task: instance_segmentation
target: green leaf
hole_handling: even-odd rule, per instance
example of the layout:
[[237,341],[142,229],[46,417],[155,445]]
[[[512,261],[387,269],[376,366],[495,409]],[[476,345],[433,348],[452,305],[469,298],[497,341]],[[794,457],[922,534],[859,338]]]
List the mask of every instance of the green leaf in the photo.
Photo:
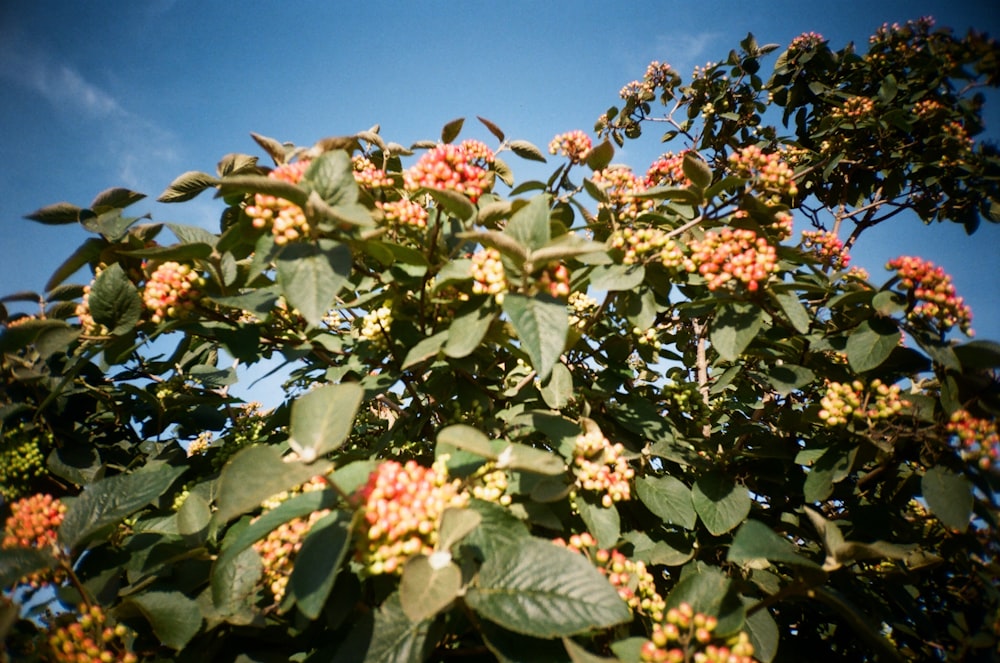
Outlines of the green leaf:
[[448,551],[457,543],[480,525],[483,519],[481,514],[469,508],[463,508],[449,507],[442,512],[441,522],[438,533],[438,541],[436,545],[437,550]]
[[125,603],[126,606],[132,606],[139,610],[150,624],[156,637],[160,643],[174,650],[182,650],[198,632],[202,624],[201,612],[198,603],[177,591],[146,591],[130,597]]
[[194,545],[200,545],[206,539],[212,516],[210,506],[202,496],[192,491],[185,499],[177,515],[177,525],[179,533]]
[[218,183],[218,179],[206,173],[197,171],[187,171],[174,179],[164,192],[157,198],[157,202],[168,203],[177,203],[193,199],[203,191],[214,186]]
[[811,323],[811,319],[810,315],[801,302],[797,294],[789,291],[771,293],[776,300],[788,319],[792,324],[796,331],[802,334],[808,333]]
[[565,460],[557,454],[543,449],[539,449],[522,444],[511,443],[497,457],[498,462],[510,469],[523,471],[552,476],[559,476],[566,472]]
[[1000,343],[984,340],[978,340],[952,347],[953,352],[964,367],[981,369],[986,368],[995,368],[1000,367]]
[[545,403],[554,410],[564,409],[573,396],[573,377],[568,368],[560,362],[554,365],[552,372],[549,377],[541,386],[540,393]]
[[426,649],[434,643],[427,639],[433,619],[412,622],[403,611],[399,594],[395,593],[385,600],[376,613],[370,644],[362,663],[415,663],[425,660],[427,653]]
[[253,445],[241,450],[224,466],[218,481],[217,510],[215,516],[216,522],[224,523],[239,515],[255,509],[267,498],[300,485],[315,476],[326,474],[331,465],[322,460],[311,464],[300,462],[283,462],[280,449],[271,446]]
[[620,514],[615,506],[605,507],[578,496],[575,502],[578,511],[588,530],[597,540],[598,547],[606,549],[616,548],[621,534],[621,525]]
[[67,202],[60,202],[39,209],[25,216],[24,218],[48,225],[64,225],[78,222],[82,209]]
[[477,210],[475,206],[466,195],[454,191],[442,189],[422,189],[432,197],[438,206],[451,216],[455,217],[463,221],[468,221],[476,216]]
[[403,361],[401,368],[405,370],[432,358],[436,357],[446,344],[449,338],[449,331],[446,330],[422,339],[409,350]]
[[255,549],[246,546],[226,559],[224,563],[216,562],[213,568],[211,585],[213,605],[223,618],[240,623],[249,623],[253,615],[245,616],[249,611],[249,604],[258,591],[258,585],[263,573],[263,563]]
[[544,540],[527,537],[517,545],[497,549],[485,560],[473,585],[468,588],[466,600],[470,607],[483,617],[517,633],[542,638],[560,637],[613,626],[631,620],[630,611],[612,586],[585,557]]
[[848,476],[858,450],[856,446],[847,448],[837,445],[826,450],[811,466],[806,476],[803,486],[804,500],[809,503],[821,502],[827,499],[832,492],[834,484],[838,483]]
[[73,551],[93,537],[144,507],[163,494],[187,468],[158,464],[150,464],[130,474],[121,474],[87,485],[83,491],[69,506],[58,533],[59,543]]
[[692,490],[692,497],[695,509],[708,530],[715,536],[720,536],[731,530],[744,521],[749,513],[752,501],[747,489],[720,472],[711,472],[698,479]]
[[565,345],[569,327],[567,309],[563,302],[548,296],[530,297],[508,293],[503,302],[503,309],[509,317],[523,348],[527,353],[538,376],[543,381],[547,379],[553,367],[557,363]]
[[686,151],[683,156],[682,167],[685,177],[692,182],[694,186],[700,189],[707,189],[711,184],[713,175],[710,167],[692,151]]
[[334,511],[315,522],[309,531],[296,557],[289,584],[299,610],[309,619],[314,620],[318,618],[332,590],[338,571],[351,546],[351,514],[343,511]]
[[99,259],[101,253],[108,244],[106,240],[91,237],[86,239],[55,271],[44,287],[46,291],[51,291],[84,266],[90,263],[96,263]]
[[631,266],[611,264],[613,265],[599,265],[594,267],[590,275],[590,284],[596,290],[619,291],[630,291],[636,289],[643,281],[645,277],[645,269],[642,265]]
[[450,554],[437,552],[430,555],[417,555],[409,559],[404,566],[399,588],[400,603],[405,614],[413,623],[434,617],[457,597],[462,587],[462,571],[451,559]]
[[691,491],[685,484],[675,477],[667,476],[658,477],[647,475],[636,480],[635,485],[638,498],[652,513],[668,524],[675,524],[689,530],[693,529],[697,521],[697,515],[694,508]]
[[460,450],[468,451],[490,460],[496,460],[497,456],[486,435],[473,427],[463,424],[454,424],[439,431],[436,439],[438,444],[445,444]]
[[905,312],[907,305],[906,298],[898,293],[890,290],[886,290],[878,293],[872,298],[872,307],[877,311],[880,316],[888,317]]
[[852,370],[861,373],[872,370],[882,364],[899,344],[901,334],[893,321],[880,318],[875,318],[862,322],[848,337],[846,349],[849,364]]
[[480,116],[477,116],[477,119],[501,142],[505,140],[505,134],[497,125],[490,121]]
[[820,568],[818,564],[798,554],[796,546],[759,521],[747,520],[735,534],[727,555],[727,561],[736,564],[748,564],[752,565],[762,560],[812,568]]
[[[762,663],[769,663],[773,660],[777,653],[780,636],[779,628],[774,619],[766,608],[762,608],[746,616],[744,629],[747,633],[754,648],[754,658]],[[750,607],[754,601],[747,597],[741,597],[745,609]]]
[[586,163],[591,170],[596,171],[605,169],[611,162],[614,156],[614,147],[608,140],[604,140],[599,144],[591,148],[587,155]]
[[509,148],[517,155],[522,158],[529,160],[541,162],[547,162],[544,154],[533,144],[525,140],[515,140],[508,143]]
[[666,598],[667,608],[676,608],[682,603],[688,603],[695,612],[716,616],[719,621],[714,633],[718,637],[725,637],[740,630],[744,622],[745,614],[741,603],[733,590],[733,581],[717,568],[698,563],[686,566],[680,580]]
[[448,337],[444,346],[444,352],[448,357],[459,358],[468,356],[481,344],[496,316],[495,309],[483,302],[471,302],[466,306],[460,308],[450,326],[448,332]]
[[217,236],[201,227],[197,226],[183,224],[167,223],[166,226],[178,239],[183,244],[206,244],[214,247],[218,240]]
[[517,209],[511,216],[504,232],[530,251],[534,251],[543,247],[550,242],[549,203],[548,197],[544,195],[532,197],[527,204]]
[[308,192],[299,186],[291,183],[262,175],[231,175],[221,179],[218,184],[220,196],[227,197],[234,194],[255,193],[270,195],[286,200],[300,207],[305,207],[309,196]]
[[572,663],[613,663],[620,660],[616,658],[609,658],[596,655],[590,652],[572,640],[564,637],[562,640],[564,646],[571,659]]
[[478,629],[485,645],[495,657],[498,663],[572,663],[565,650],[559,640],[534,638],[510,631],[483,619],[478,625]]
[[442,128],[441,137],[441,143],[452,143],[457,138],[461,131],[464,123],[464,118],[458,118],[449,122]]
[[758,334],[763,324],[764,314],[761,308],[748,303],[735,302],[727,305],[721,306],[717,315],[712,323],[710,338],[713,346],[724,361],[735,361]]
[[768,381],[778,394],[785,396],[793,391],[798,390],[814,381],[816,377],[813,371],[805,367],[793,364],[785,363],[780,365],[770,365],[766,368]]
[[56,559],[50,551],[36,548],[15,548],[5,548],[0,556],[0,590],[12,589],[19,580],[33,573],[53,568],[56,564]]
[[345,383],[341,384],[327,384],[313,389],[297,399],[292,405],[290,420],[290,445],[299,455],[303,461],[310,462],[338,448],[350,434],[356,414],[364,397],[364,389],[357,383]]
[[966,477],[941,466],[936,466],[927,470],[921,481],[921,492],[931,512],[948,528],[953,531],[964,532],[968,527],[972,514],[973,502],[972,485]]
[[138,219],[137,217],[124,217],[119,209],[110,209],[96,216],[89,212],[81,214],[81,225],[90,232],[97,233],[101,235],[110,242],[119,242],[123,240],[129,229]]
[[278,282],[286,299],[306,320],[313,327],[319,326],[323,318],[329,311],[337,295],[346,283],[352,268],[351,252],[348,246],[329,240],[320,240],[318,244],[304,243],[292,243],[283,248],[277,260]]
[[92,285],[88,301],[91,314],[95,322],[108,328],[113,335],[124,335],[135,327],[141,318],[144,306],[137,289],[125,273],[120,264],[114,263],[99,273]]
[[145,198],[145,194],[139,193],[125,188],[117,187],[113,187],[105,190],[99,193],[90,204],[90,209],[99,215],[110,210],[118,210],[123,209]]

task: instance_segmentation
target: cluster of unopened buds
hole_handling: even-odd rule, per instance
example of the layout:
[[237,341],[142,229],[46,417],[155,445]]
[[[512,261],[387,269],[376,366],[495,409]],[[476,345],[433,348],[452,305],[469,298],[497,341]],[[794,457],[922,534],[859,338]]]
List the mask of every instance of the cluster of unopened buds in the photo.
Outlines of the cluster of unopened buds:
[[394,186],[393,180],[384,170],[379,168],[367,157],[363,155],[352,156],[353,174],[355,180],[360,186],[371,189],[385,188]]
[[635,175],[631,169],[621,166],[613,166],[594,172],[591,179],[593,183],[603,190],[609,201],[600,205],[615,208],[623,218],[635,219],[641,214],[654,208],[654,201],[636,198],[637,194],[643,193],[647,188],[643,179]]
[[78,318],[84,334],[91,335],[100,335],[107,332],[108,330],[95,322],[91,314],[89,304],[89,296],[94,282],[92,282],[84,287],[81,302],[76,306],[75,313]]
[[448,508],[461,508],[468,505],[470,497],[468,492],[461,490],[461,480],[449,480],[446,466],[447,458],[441,457],[430,467],[425,467],[412,460],[402,464],[396,461],[385,461],[371,474],[368,481],[356,494],[355,498],[363,510],[363,522],[357,553],[358,557],[369,575],[398,574],[407,560],[416,555],[433,553],[443,512]]
[[678,244],[661,229],[649,227],[637,228],[626,227],[613,232],[609,240],[610,246],[623,252],[622,262],[626,265],[630,265],[644,262],[651,257],[668,268],[680,266],[683,261],[683,254]]
[[544,268],[536,279],[536,284],[539,289],[555,298],[568,297],[570,290],[570,274],[568,268],[562,264],[551,264]]
[[30,492],[30,487],[35,480],[45,474],[45,456],[41,446],[51,447],[53,440],[51,433],[31,429],[22,423],[16,429],[3,432],[3,437],[0,441],[0,495],[6,501],[16,500]]
[[548,147],[550,154],[560,154],[568,158],[571,163],[577,164],[581,164],[585,162],[592,148],[592,142],[590,137],[584,132],[579,129],[554,136]]
[[553,540],[553,542],[585,555],[601,572],[616,589],[619,595],[634,612],[647,616],[654,622],[659,622],[664,619],[666,607],[663,597],[658,593],[653,575],[647,570],[645,563],[639,560],[631,560],[619,551],[598,548],[597,542],[589,532],[574,534],[566,541],[560,538]]
[[857,122],[873,115],[875,108],[873,100],[866,97],[856,96],[848,99],[831,113],[831,116],[848,120],[852,122]]
[[933,116],[946,108],[940,101],[932,98],[927,99],[923,99],[915,103],[913,109],[914,114],[923,119],[926,119]]
[[296,557],[307,535],[315,523],[328,514],[329,510],[314,511],[307,517],[298,517],[284,523],[272,531],[264,538],[254,543],[253,547],[260,556],[263,566],[263,581],[270,591],[276,603],[281,603],[284,597]]
[[825,392],[820,401],[821,406],[818,417],[830,427],[846,425],[852,419],[873,421],[887,419],[899,413],[911,404],[900,397],[901,389],[898,385],[887,385],[879,379],[873,379],[867,388],[859,379],[848,384],[830,381],[826,382]]
[[[254,204],[246,207],[245,212],[252,220],[252,225],[257,229],[270,228],[276,244],[283,245],[290,241],[295,241],[309,235],[310,228],[303,210],[297,205],[287,200],[268,194],[257,193],[254,197]],[[269,172],[267,177],[297,185],[310,165],[308,160],[304,160],[282,165]]]
[[814,32],[807,32],[799,35],[790,42],[788,49],[790,51],[806,51],[821,46],[825,41],[821,34]]
[[972,148],[974,141],[969,135],[965,127],[959,121],[950,121],[943,124],[941,128],[943,134],[951,141],[958,144],[959,147],[967,150]]
[[616,502],[631,499],[630,483],[635,473],[625,457],[625,449],[621,443],[613,444],[596,428],[576,437],[573,453],[573,472],[576,478],[575,486],[581,490],[601,493],[601,505],[608,509]]
[[887,262],[886,269],[896,271],[902,288],[908,291],[915,303],[906,315],[911,321],[919,323],[923,322],[938,325],[942,331],[946,331],[957,325],[968,337],[975,335],[971,327],[972,313],[962,297],[958,297],[950,276],[946,274],[943,268],[919,257],[902,256]]
[[718,624],[717,617],[695,612],[689,603],[682,603],[675,608],[668,609],[665,621],[653,625],[651,639],[644,644],[640,652],[640,660],[645,663],[754,663],[754,649],[746,632],[741,632],[724,644],[716,644],[714,632]]
[[813,253],[820,261],[824,265],[837,270],[846,268],[850,261],[849,253],[845,251],[843,242],[833,232],[823,231],[802,231],[802,248]]
[[451,144],[440,145],[425,153],[416,164],[404,172],[404,186],[410,192],[423,188],[454,191],[465,195],[475,203],[481,195],[490,188],[493,181],[487,167],[494,162],[494,156],[491,150],[480,141],[468,140],[457,145]]
[[690,242],[691,254],[683,260],[683,268],[690,273],[697,272],[707,279],[707,288],[713,291],[734,280],[745,285],[749,291],[754,292],[774,274],[779,270],[775,247],[749,229],[735,229],[727,227],[718,232],[712,231],[707,232],[702,239]]
[[596,313],[600,305],[598,301],[583,291],[573,291],[568,298],[569,320],[570,326],[582,331],[587,325],[591,316]]
[[[58,530],[66,513],[66,506],[58,499],[48,494],[36,494],[10,503],[11,515],[6,520],[3,538],[0,542],[0,550],[19,548],[30,548],[49,550],[57,545]],[[36,588],[50,582],[60,582],[62,578],[60,573],[37,572],[19,580],[18,584],[30,586]]]
[[482,248],[472,255],[471,273],[473,280],[473,293],[478,294],[485,294],[494,295],[498,302],[502,302],[503,294],[507,292],[508,288],[505,271],[503,265],[500,252],[493,248]]
[[633,327],[632,332],[635,337],[636,335],[636,342],[640,345],[647,345],[655,350],[661,349],[662,345],[658,338],[658,331],[656,327],[653,327],[645,329],[638,327]]
[[974,461],[981,469],[986,470],[996,466],[1000,460],[1000,435],[998,431],[996,419],[988,419],[978,418],[962,408],[952,414],[947,425],[947,429],[950,434],[956,437],[960,445],[960,450],[964,458]]
[[360,338],[378,348],[386,349],[389,344],[389,333],[393,318],[390,303],[386,302],[382,306],[367,313],[361,320]]
[[755,145],[750,145],[730,154],[728,158],[730,168],[739,176],[751,179],[753,188],[760,193],[769,196],[765,203],[778,204],[784,197],[795,197],[798,193],[793,170],[778,152],[766,153]]
[[509,485],[508,477],[505,470],[497,467],[495,462],[485,464],[469,477],[469,491],[473,498],[506,506],[511,505],[512,497],[507,492]]
[[375,204],[383,213],[386,221],[405,227],[423,228],[427,227],[428,213],[424,207],[412,200],[404,198],[396,201],[384,202],[379,201]]
[[111,625],[102,609],[98,606],[79,605],[78,609],[80,614],[76,620],[65,625],[54,628],[47,639],[53,661],[59,663],[137,663],[138,659],[136,655],[125,648],[124,641],[130,631],[122,624]]
[[646,174],[645,183],[647,187],[666,186],[673,186],[682,187],[690,185],[690,181],[686,176],[683,170],[684,152],[677,154],[667,152],[654,161],[648,169]]
[[159,265],[150,275],[143,289],[143,300],[146,307],[151,313],[150,319],[155,325],[168,319],[185,317],[195,306],[202,296],[201,289],[205,284],[205,279],[189,265],[168,261]]
[[256,442],[267,424],[271,413],[265,410],[260,402],[252,401],[237,407],[238,413],[233,419],[233,427],[221,440],[221,445],[217,442],[209,447],[215,451],[211,458],[212,467],[217,471],[221,469],[236,452],[248,445]]

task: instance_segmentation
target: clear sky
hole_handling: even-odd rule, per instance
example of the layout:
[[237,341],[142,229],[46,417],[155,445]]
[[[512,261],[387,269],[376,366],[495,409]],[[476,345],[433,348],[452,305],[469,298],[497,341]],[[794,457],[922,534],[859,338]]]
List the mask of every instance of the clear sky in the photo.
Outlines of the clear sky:
[[[54,269],[87,235],[81,228],[44,226],[21,219],[26,212],[62,200],[86,207],[97,192],[112,186],[125,186],[151,196],[129,210],[162,221],[200,224],[214,229],[221,206],[206,194],[192,203],[165,207],[152,201],[177,174],[189,170],[213,172],[218,158],[231,151],[264,155],[248,136],[251,131],[305,145],[325,136],[349,134],[380,124],[384,138],[406,144],[439,136],[441,126],[453,118],[468,117],[464,136],[495,142],[474,119],[479,114],[498,124],[509,137],[530,140],[543,149],[554,134],[578,128],[590,131],[597,116],[616,102],[620,86],[641,76],[649,60],[667,61],[683,74],[706,61],[722,59],[750,31],[762,42],[783,44],[804,31],[820,32],[836,50],[850,40],[862,45],[879,25],[929,15],[962,33],[972,27],[1000,38],[1000,13],[994,0],[882,0],[823,2],[777,0],[621,3],[541,0],[365,1],[204,2],[195,0],[102,1],[5,0],[0,9],[0,294],[40,289]],[[901,254],[919,254],[945,266],[973,308],[978,337],[1000,339],[1000,226],[986,225],[971,239],[954,223],[927,229],[914,219],[899,219],[862,237],[853,258],[881,284],[886,260]],[[615,158],[641,171],[662,151],[652,133]],[[1000,141],[1000,96],[993,93],[987,115],[988,136]],[[548,173],[511,156],[515,176],[522,180]]]

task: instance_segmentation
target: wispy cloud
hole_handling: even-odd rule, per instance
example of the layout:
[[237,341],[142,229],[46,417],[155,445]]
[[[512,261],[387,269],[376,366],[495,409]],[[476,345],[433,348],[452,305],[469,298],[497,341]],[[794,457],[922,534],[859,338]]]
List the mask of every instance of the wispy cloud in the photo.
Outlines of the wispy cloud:
[[700,32],[669,33],[659,35],[655,42],[655,52],[652,58],[669,64],[685,78],[689,76],[693,67],[704,64],[703,59],[707,52],[716,53],[710,48],[717,44],[721,36],[719,32],[704,31]]

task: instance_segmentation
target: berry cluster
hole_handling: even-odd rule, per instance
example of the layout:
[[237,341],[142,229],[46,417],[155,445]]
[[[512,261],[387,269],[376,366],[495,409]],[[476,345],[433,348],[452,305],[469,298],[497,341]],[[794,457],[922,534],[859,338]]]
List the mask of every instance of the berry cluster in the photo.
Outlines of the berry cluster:
[[582,291],[575,291],[568,296],[569,322],[570,326],[582,331],[587,325],[590,319],[597,311],[599,307],[599,302]]
[[458,145],[450,144],[439,145],[424,154],[414,166],[404,172],[404,186],[409,191],[415,191],[423,188],[453,191],[467,195],[472,202],[476,202],[481,195],[491,187],[492,179],[487,168],[493,161],[493,153],[481,142],[468,140]]
[[[254,204],[246,207],[245,212],[252,220],[252,225],[257,229],[270,228],[276,244],[283,245],[290,241],[295,241],[309,234],[310,228],[303,211],[298,205],[272,195],[257,193],[254,197]],[[310,161],[304,160],[278,166],[267,175],[270,178],[298,185],[309,166]]]
[[975,461],[981,469],[986,470],[996,466],[1000,459],[1000,434],[995,420],[977,418],[965,410],[958,410],[951,415],[947,428],[948,432],[956,437],[961,446],[961,452],[964,458]]
[[0,496],[6,501],[16,500],[31,492],[31,487],[34,481],[46,473],[45,460],[45,453],[53,444],[53,435],[49,432],[30,429],[22,422],[16,429],[4,432],[0,445]]
[[329,513],[328,509],[314,512],[307,517],[300,517],[284,523],[270,533],[264,538],[254,543],[253,547],[260,556],[263,564],[263,580],[274,598],[275,603],[280,604],[284,597],[293,567],[295,558],[302,546],[305,538],[314,524]]
[[683,170],[684,151],[676,155],[672,152],[667,152],[654,161],[646,172],[645,185],[649,187],[664,186],[671,186],[684,187],[690,185],[690,181],[686,176]]
[[543,291],[554,297],[568,297],[570,290],[570,274],[568,268],[562,264],[551,264],[542,270],[541,274],[536,278],[536,285]]
[[90,312],[89,303],[89,295],[93,285],[93,281],[84,287],[81,302],[76,306],[75,313],[78,318],[84,334],[89,335],[102,335],[109,331],[101,325],[98,325],[94,320]]
[[631,499],[630,482],[636,474],[624,456],[625,450],[621,443],[613,444],[596,428],[576,437],[573,453],[573,471],[576,478],[575,484],[578,489],[603,493],[601,497],[602,506],[609,508],[616,502]]
[[[619,93],[621,98],[633,103],[651,100],[655,97],[655,92],[658,88],[663,89],[665,94],[681,83],[678,73],[673,70],[669,64],[652,61],[647,67],[642,81],[637,80],[623,86]],[[607,116],[602,116],[605,121]]]
[[358,547],[358,558],[370,575],[399,573],[407,559],[418,554],[431,554],[437,541],[437,534],[442,514],[447,508],[468,506],[469,494],[460,490],[460,480],[449,481],[445,465],[446,459],[441,457],[428,469],[411,460],[402,465],[396,461],[384,461],[370,476],[368,481],[355,495],[362,507],[364,521]]
[[953,283],[942,267],[936,266],[931,262],[918,257],[902,256],[890,261],[885,268],[896,271],[902,287],[909,292],[913,304],[906,317],[916,323],[925,323],[939,326],[941,332],[946,331],[957,325],[970,338],[974,333],[971,327],[972,313],[962,297],[958,297]]
[[264,410],[260,402],[253,401],[239,406],[239,414],[232,418],[233,428],[222,438],[221,444],[215,443],[209,448],[216,450],[211,459],[211,463],[214,470],[218,471],[242,448],[257,441],[266,426],[271,413]]
[[188,265],[170,261],[161,264],[150,274],[143,291],[143,300],[147,309],[151,312],[150,321],[157,324],[171,318],[183,318],[192,310],[201,297],[200,289],[205,285],[205,279]]
[[843,242],[833,233],[825,231],[802,231],[802,248],[813,253],[820,261],[824,265],[837,270],[846,268],[850,261],[850,256],[844,248]]
[[761,194],[767,196],[766,203],[778,204],[786,197],[795,197],[799,192],[794,179],[794,171],[779,153],[765,153],[757,145],[751,145],[729,155],[728,159],[730,168],[739,176],[751,179],[753,188]]
[[592,147],[592,142],[589,136],[581,130],[574,130],[569,132],[557,135],[553,138],[548,147],[550,154],[560,154],[567,157],[572,164],[581,164],[585,162]]
[[622,166],[612,166],[593,173],[592,182],[603,190],[608,199],[608,203],[601,203],[601,207],[609,207],[614,209],[624,218],[635,219],[642,213],[654,209],[654,201],[637,199],[635,195],[644,192],[647,188],[645,182],[633,173],[632,169]]
[[827,381],[818,417],[831,427],[846,425],[852,419],[872,421],[887,419],[909,406],[909,402],[900,398],[901,388],[897,385],[888,385],[876,378],[867,387],[858,379],[849,384]]
[[79,605],[80,616],[76,620],[66,625],[55,628],[48,637],[48,643],[53,661],[60,663],[137,663],[138,659],[135,654],[126,650],[123,640],[130,633],[122,623],[112,626],[103,610],[98,606]]
[[647,616],[656,623],[662,621],[666,610],[664,598],[658,593],[653,575],[647,570],[644,562],[631,560],[618,550],[599,549],[596,541],[590,533],[573,534],[567,542],[560,538],[553,541],[585,556],[594,564],[616,589],[619,595],[634,612]]
[[713,616],[695,612],[688,603],[681,603],[678,607],[667,610],[666,621],[654,624],[650,640],[643,645],[639,659],[645,663],[686,663],[690,661],[698,663],[754,663],[754,649],[746,633],[742,632],[723,645],[714,643],[714,631],[719,621]]
[[493,462],[482,465],[469,479],[469,490],[473,498],[506,506],[510,506],[512,500],[511,495],[507,494],[509,483],[506,471],[497,467]]
[[810,31],[799,35],[790,42],[788,49],[790,51],[807,51],[821,46],[825,41],[821,34]]
[[766,239],[747,229],[735,229],[727,227],[718,232],[708,231],[701,240],[693,240],[690,244],[691,254],[683,260],[683,268],[690,273],[697,272],[706,278],[708,288],[713,291],[734,280],[745,285],[750,292],[754,292],[778,270],[776,250]]
[[389,345],[389,332],[393,320],[390,302],[386,301],[382,306],[367,313],[361,320],[360,338],[379,349],[386,349]]
[[672,239],[668,238],[666,232],[657,228],[636,228],[626,227],[612,233],[609,242],[611,247],[623,251],[624,255],[622,260],[623,264],[629,265],[643,262],[650,256],[668,268],[677,267],[683,263],[683,254],[678,244]]
[[394,183],[392,179],[383,169],[379,169],[370,159],[363,155],[352,156],[353,174],[356,182],[361,186],[366,188],[373,189],[392,187]]
[[485,248],[477,251],[472,257],[471,275],[474,281],[472,290],[476,294],[487,294],[494,295],[497,299],[498,303],[502,302],[503,294],[507,292],[508,288],[505,271],[502,263],[500,251],[493,248]]
[[[6,520],[2,541],[0,539],[0,550],[15,548],[28,548],[49,549],[56,546],[58,531],[66,512],[66,508],[60,500],[48,494],[37,494],[14,501],[10,506],[12,514]],[[44,584],[52,582],[62,582],[62,574],[41,571],[20,579],[17,584],[37,588]]]
[[425,228],[427,224],[428,214],[425,208],[410,199],[402,199],[397,201],[385,202],[376,202],[376,206],[383,212],[385,220],[404,227]]
[[632,328],[632,334],[637,337],[637,343],[640,345],[647,345],[656,350],[661,350],[662,344],[658,339],[658,329],[654,327],[643,329],[637,326]]
[[873,115],[875,110],[875,106],[873,100],[866,97],[856,96],[850,98],[832,112],[830,116],[848,120],[855,123]]
[[927,119],[934,116],[939,112],[944,110],[945,106],[939,101],[931,98],[921,100],[914,104],[913,113],[922,119]]

